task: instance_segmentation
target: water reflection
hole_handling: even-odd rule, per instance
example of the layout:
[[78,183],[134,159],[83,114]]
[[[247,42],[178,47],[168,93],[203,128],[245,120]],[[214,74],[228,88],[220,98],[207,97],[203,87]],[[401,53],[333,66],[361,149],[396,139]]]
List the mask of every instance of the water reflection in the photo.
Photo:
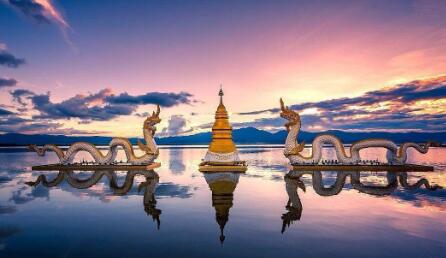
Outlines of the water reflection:
[[174,174],[181,174],[184,172],[185,168],[184,160],[183,155],[184,150],[180,148],[176,149],[170,149],[169,152],[169,167],[170,171]]
[[[240,157],[250,161],[248,173],[240,175],[231,199],[217,193],[212,196],[213,180],[209,179],[210,185],[196,168],[207,149],[185,149],[177,152],[162,148],[159,160],[163,165],[155,171],[161,176],[154,193],[157,202],[155,208],[162,208],[163,230],[140,230],[143,225],[155,228],[157,224],[146,213],[142,204],[143,197],[136,187],[145,180],[144,176],[135,176],[132,188],[123,196],[116,195],[109,185],[109,180],[106,175],[94,186],[80,190],[72,186],[64,179],[58,186],[46,187],[41,183],[34,187],[26,186],[26,181],[35,181],[42,172],[33,171],[27,168],[38,164],[58,162],[55,154],[37,158],[31,153],[0,153],[0,257],[146,257],[149,249],[152,257],[176,257],[180,256],[199,257],[273,257],[279,249],[281,257],[295,257],[297,253],[305,257],[321,257],[332,255],[342,257],[438,257],[446,251],[446,220],[446,190],[433,191],[425,188],[421,179],[426,178],[430,186],[436,184],[446,187],[446,148],[434,148],[426,157],[413,152],[412,163],[442,166],[441,170],[431,173],[407,172],[407,185],[397,177],[398,187],[389,195],[372,195],[360,192],[352,186],[350,176],[345,177],[344,185],[338,195],[329,195],[338,191],[336,184],[341,172],[323,172],[321,183],[324,188],[318,192],[328,194],[325,198],[314,191],[311,173],[304,174],[296,180],[283,180],[289,170],[282,149],[267,148],[262,151],[245,151]],[[361,172],[360,182],[363,186],[393,186],[386,173]],[[123,186],[127,172],[117,171],[117,186]],[[90,178],[93,173],[75,171],[76,178],[83,180]],[[219,241],[219,225],[225,225],[223,236],[227,236],[222,247]],[[58,171],[52,172],[45,171],[48,183],[58,176]],[[174,163],[173,168],[183,172],[171,171],[170,161]],[[370,160],[376,155],[368,150]],[[283,222],[285,233],[280,233]],[[286,189],[286,183],[295,185]]]
[[292,222],[300,220],[303,210],[303,206],[298,194],[298,187],[304,192],[306,192],[306,188],[304,183],[302,182],[300,177],[292,178],[289,176],[285,176],[286,191],[288,195],[288,201],[285,207],[287,211],[286,213],[282,214],[281,218],[283,222],[282,225],[281,233],[284,233],[285,229],[290,226]]
[[[96,170],[88,178],[84,179],[79,178],[79,174],[71,170],[60,170],[54,178],[48,179],[46,175],[39,175],[36,181],[25,182],[25,184],[35,187],[40,184],[46,187],[54,187],[60,185],[64,180],[72,187],[79,189],[87,189],[94,186],[104,177],[108,178],[110,188],[114,195],[121,196],[128,194],[133,187],[134,179],[137,175],[142,175],[145,180],[138,185],[138,192],[144,191],[143,200],[144,209],[148,216],[152,217],[153,221],[156,221],[158,230],[160,226],[160,220],[161,210],[156,208],[155,189],[159,181],[159,176],[154,170],[127,171],[124,182],[120,187],[119,185],[117,171],[111,170]],[[35,191],[37,187],[32,190]],[[19,193],[18,196],[22,196]]]
[[220,228],[220,242],[223,243],[225,239],[224,228],[229,219],[229,214],[230,210],[233,205],[234,194],[233,194],[238,183],[240,174],[231,172],[222,172],[218,173],[210,173],[204,174],[205,179],[208,185],[212,192],[212,205],[215,209],[216,216],[216,220]]
[[[295,171],[291,170],[284,178],[285,182],[286,191],[288,195],[288,201],[285,207],[287,212],[282,215],[282,233],[295,221],[300,220],[303,212],[303,205],[298,192],[300,188],[305,194],[306,188],[303,176],[308,175],[311,177],[311,184],[314,192],[321,196],[327,197],[337,195],[344,189],[351,188],[368,195],[379,196],[388,196],[396,192],[399,185],[410,194],[415,195],[422,187],[429,191],[434,191],[443,187],[437,185],[433,185],[425,178],[417,179],[416,183],[410,183],[408,172],[389,172],[377,173],[375,179],[371,181],[369,176],[361,178],[361,172],[348,172],[344,171],[334,172],[328,172],[314,171],[310,172],[302,171]],[[325,181],[331,180],[335,182],[327,186],[324,182]],[[349,177],[350,181],[350,187],[346,182]]]
[[20,233],[21,231],[21,229],[15,226],[0,226],[0,251],[2,251],[3,250],[5,246],[4,241],[8,238]]

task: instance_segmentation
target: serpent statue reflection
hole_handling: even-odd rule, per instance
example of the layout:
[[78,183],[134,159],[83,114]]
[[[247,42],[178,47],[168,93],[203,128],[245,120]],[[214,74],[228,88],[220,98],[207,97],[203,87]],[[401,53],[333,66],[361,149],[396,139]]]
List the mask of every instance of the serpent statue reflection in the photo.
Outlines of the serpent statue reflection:
[[294,171],[292,170],[284,177],[286,190],[289,198],[285,207],[287,211],[281,216],[282,222],[282,227],[281,232],[284,233],[287,227],[289,227],[295,221],[300,220],[303,210],[303,206],[298,193],[299,188],[304,192],[306,192],[306,186],[302,179],[304,175],[310,175],[313,189],[317,195],[327,197],[337,195],[343,190],[346,185],[346,179],[350,177],[351,188],[365,194],[377,196],[388,196],[397,190],[398,186],[401,186],[404,190],[411,191],[417,190],[423,187],[428,190],[434,191],[443,187],[436,185],[431,185],[427,179],[425,178],[418,179],[415,183],[410,183],[409,177],[407,172],[385,172],[385,176],[387,183],[384,185],[371,185],[361,182],[361,175],[359,171],[353,172],[348,172],[344,171],[340,172],[327,172],[331,175],[335,174],[335,182],[330,186],[325,186],[324,181],[324,174],[320,171],[314,171],[310,172],[304,171]]
[[148,216],[152,217],[153,221],[156,221],[158,230],[160,226],[160,220],[161,210],[156,208],[155,189],[159,181],[159,176],[154,170],[146,170],[130,171],[126,172],[124,183],[119,187],[117,173],[113,170],[95,170],[92,175],[86,179],[79,179],[72,170],[60,170],[55,178],[48,180],[46,175],[39,175],[36,181],[26,182],[27,185],[35,187],[40,184],[46,187],[54,187],[60,185],[64,180],[71,186],[78,189],[87,189],[97,184],[103,177],[107,177],[109,181],[109,185],[113,195],[123,196],[129,193],[133,186],[134,180],[136,176],[141,175],[146,179],[138,185],[138,192],[144,191],[143,199],[144,209]]
[[240,174],[231,172],[221,172],[217,173],[208,173],[204,174],[205,179],[210,188],[212,192],[212,205],[215,209],[216,215],[216,220],[220,228],[220,241],[223,245],[225,238],[224,232],[224,228],[229,219],[229,213],[230,209],[233,205],[233,200],[234,196],[233,194],[238,183]]

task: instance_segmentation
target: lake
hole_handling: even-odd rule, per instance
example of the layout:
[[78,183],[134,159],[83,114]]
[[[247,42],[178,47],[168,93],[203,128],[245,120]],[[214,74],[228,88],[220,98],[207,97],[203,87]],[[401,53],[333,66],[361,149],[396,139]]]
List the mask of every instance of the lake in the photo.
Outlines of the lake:
[[[446,190],[446,148],[432,148],[426,156],[410,151],[409,162],[435,166],[435,172],[326,172],[292,172],[280,148],[252,146],[240,149],[242,159],[247,160],[249,167],[245,174],[221,173],[204,175],[198,171],[198,164],[205,155],[206,148],[166,148],[161,150],[158,160],[163,165],[154,171],[104,171],[88,172],[31,171],[30,166],[57,162],[57,158],[52,152],[43,157],[16,149],[1,149],[0,154],[0,257],[302,257],[442,257],[446,251]],[[385,152],[379,149],[365,150],[366,158],[372,160],[385,158]],[[333,156],[333,150],[325,147],[326,156]],[[87,155],[78,158],[89,160]]]

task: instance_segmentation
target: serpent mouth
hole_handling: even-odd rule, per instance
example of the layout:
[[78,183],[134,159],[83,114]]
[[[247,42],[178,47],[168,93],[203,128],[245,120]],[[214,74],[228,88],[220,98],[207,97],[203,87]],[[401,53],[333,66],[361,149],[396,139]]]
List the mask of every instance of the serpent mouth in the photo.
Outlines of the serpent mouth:
[[280,117],[281,117],[287,120],[291,120],[291,116],[288,115],[282,112],[280,113]]
[[151,119],[145,122],[145,126],[146,128],[155,126],[157,124],[161,122],[161,119],[157,118],[149,118]]

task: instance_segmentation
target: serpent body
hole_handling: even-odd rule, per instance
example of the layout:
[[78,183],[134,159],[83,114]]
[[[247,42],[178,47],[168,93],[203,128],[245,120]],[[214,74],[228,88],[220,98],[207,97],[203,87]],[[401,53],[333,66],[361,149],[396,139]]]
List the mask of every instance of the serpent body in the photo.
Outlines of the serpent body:
[[423,145],[420,145],[412,142],[404,143],[399,147],[392,141],[384,139],[367,139],[356,142],[352,144],[349,150],[349,154],[348,155],[340,139],[333,135],[327,134],[323,134],[316,137],[312,143],[311,156],[304,156],[300,153],[304,148],[304,143],[297,144],[297,139],[301,126],[301,121],[298,113],[284,106],[283,101],[280,99],[281,107],[281,112],[280,116],[288,120],[285,126],[287,128],[288,134],[285,143],[284,155],[290,160],[291,164],[319,164],[322,159],[322,149],[325,143],[334,147],[338,164],[357,164],[361,161],[360,150],[373,147],[378,147],[387,149],[387,162],[391,164],[405,164],[407,160],[407,148],[413,148],[423,154],[427,153],[429,148],[432,144],[430,142]]
[[156,130],[155,125],[160,122],[159,115],[160,110],[158,105],[157,112],[153,112],[152,116],[149,117],[144,121],[143,132],[146,145],[138,141],[138,147],[146,153],[141,156],[136,156],[131,142],[126,138],[116,137],[111,140],[108,147],[108,151],[105,155],[93,144],[86,142],[77,142],[72,144],[65,152],[60,148],[53,144],[45,144],[41,149],[35,145],[30,145],[29,148],[34,151],[40,156],[44,156],[46,151],[50,150],[55,152],[61,164],[68,164],[72,163],[77,154],[82,151],[88,152],[94,160],[95,164],[110,164],[114,162],[117,156],[119,147],[122,147],[126,156],[127,162],[133,165],[150,164],[158,157],[159,150],[153,137]]

